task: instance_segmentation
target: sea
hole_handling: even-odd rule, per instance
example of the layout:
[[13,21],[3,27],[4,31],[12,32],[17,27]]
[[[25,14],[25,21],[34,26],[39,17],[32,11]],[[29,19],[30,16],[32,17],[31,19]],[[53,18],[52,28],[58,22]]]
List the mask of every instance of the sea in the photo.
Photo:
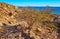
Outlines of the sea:
[[52,14],[59,14],[60,16],[60,7],[18,7],[21,8],[27,8],[32,9],[32,8],[36,10],[45,10],[47,8],[48,11],[50,9]]

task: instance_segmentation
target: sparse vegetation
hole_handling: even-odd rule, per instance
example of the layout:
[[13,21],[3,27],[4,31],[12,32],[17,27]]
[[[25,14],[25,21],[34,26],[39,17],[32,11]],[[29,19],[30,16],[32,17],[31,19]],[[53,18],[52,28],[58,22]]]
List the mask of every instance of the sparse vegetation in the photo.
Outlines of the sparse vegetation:
[[[20,38],[28,39],[29,38],[30,39],[30,38],[34,38],[34,39],[45,39],[45,38],[47,39],[50,38],[50,39],[56,39],[57,35],[56,35],[57,33],[56,33],[57,32],[56,30],[57,30],[57,27],[53,21],[53,20],[55,18],[55,16],[58,16],[50,13],[49,11],[45,10],[42,11],[41,10],[28,9],[28,8],[17,8],[17,7],[8,4],[5,4],[5,3],[0,3],[0,5],[2,8],[0,8],[1,11],[0,11],[0,16],[1,18],[0,18],[0,21],[2,23],[7,24],[2,26],[6,26],[4,28],[2,28],[3,29],[3,32],[6,32],[6,33],[3,33],[1,34],[1,31],[0,32],[1,35],[0,35],[0,38],[4,37],[4,39],[5,39],[6,36],[9,39],[9,36],[14,39],[16,37],[18,38],[19,37]],[[49,32],[51,32],[49,36]],[[3,6],[3,5],[6,5],[6,6]],[[51,32],[51,31],[54,31],[54,32]],[[15,25],[16,27],[14,27]],[[17,28],[15,29],[15,28]],[[52,34],[54,34],[52,35]],[[44,35],[46,35],[44,36]],[[17,33],[17,34],[16,33]],[[10,35],[11,35],[11,36]],[[47,35],[48,35],[48,36]],[[46,36],[46,37],[45,37]],[[52,37],[51,37],[52,36]]]

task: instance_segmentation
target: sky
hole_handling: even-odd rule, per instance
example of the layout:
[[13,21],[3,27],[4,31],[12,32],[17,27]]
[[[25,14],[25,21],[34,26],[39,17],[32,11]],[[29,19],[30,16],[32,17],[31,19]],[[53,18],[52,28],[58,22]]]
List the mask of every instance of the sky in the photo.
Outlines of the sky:
[[59,6],[60,8],[60,0],[0,0],[0,2],[4,2],[12,5],[19,6]]

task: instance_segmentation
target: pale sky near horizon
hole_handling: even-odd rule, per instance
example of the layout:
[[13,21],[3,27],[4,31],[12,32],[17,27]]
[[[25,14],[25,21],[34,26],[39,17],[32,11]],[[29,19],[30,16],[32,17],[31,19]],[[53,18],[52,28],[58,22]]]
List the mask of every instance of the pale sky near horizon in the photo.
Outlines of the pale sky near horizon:
[[19,6],[48,6],[46,5],[51,6],[59,6],[60,8],[60,0],[0,0],[0,2],[4,2],[12,5]]

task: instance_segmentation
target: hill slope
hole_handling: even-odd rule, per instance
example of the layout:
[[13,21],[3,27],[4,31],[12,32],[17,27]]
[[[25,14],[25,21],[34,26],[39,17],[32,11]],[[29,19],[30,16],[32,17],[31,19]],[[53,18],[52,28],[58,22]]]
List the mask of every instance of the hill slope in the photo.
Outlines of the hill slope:
[[25,8],[19,8],[12,5],[11,5],[4,3],[1,2],[0,5],[0,39],[4,38],[5,39],[12,39],[10,38],[15,39],[15,38],[18,39],[57,39],[57,33],[58,35],[57,30],[57,26],[55,24],[57,23],[54,23],[53,19],[57,16],[59,15],[52,14],[49,12],[45,10],[43,11],[31,9]]

